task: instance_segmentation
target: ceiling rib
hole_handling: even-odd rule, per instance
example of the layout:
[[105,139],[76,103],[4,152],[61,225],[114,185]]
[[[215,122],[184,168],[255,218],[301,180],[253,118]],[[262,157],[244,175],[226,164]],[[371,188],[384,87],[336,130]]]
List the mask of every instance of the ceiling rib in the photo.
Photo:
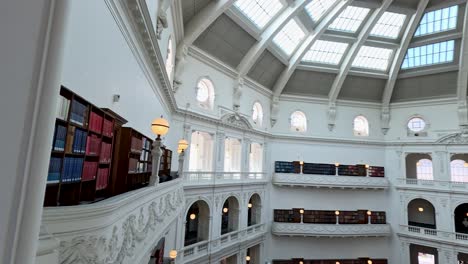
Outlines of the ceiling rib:
[[320,37],[327,29],[329,25],[333,22],[346,7],[354,1],[352,0],[348,0],[344,1],[338,1],[328,10],[323,19],[317,26],[314,30],[312,30],[292,56],[286,69],[282,72],[274,86],[273,91],[273,97],[277,99],[282,92],[289,79],[300,62],[304,55],[310,48]]
[[265,29],[261,35],[260,40],[256,44],[252,46],[239,64],[237,68],[239,74],[239,78],[245,77],[261,55],[271,42],[274,37],[288,22],[296,16],[298,12],[302,10],[311,0],[299,0],[294,2],[294,4],[288,7],[285,12],[280,15]]
[[352,65],[352,64],[360,49],[366,41],[372,30],[374,26],[378,21],[382,15],[393,1],[394,0],[385,0],[382,4],[378,9],[374,11],[370,18],[369,18],[360,32],[355,43],[351,47],[343,61],[342,65],[341,65],[339,74],[337,75],[329,93],[329,104],[334,105],[340,92],[344,82]]
[[467,102],[468,76],[468,42],[466,38],[468,35],[468,3],[465,8],[465,12],[463,34],[462,42],[461,46],[459,71],[457,83],[457,95],[458,103],[459,123],[460,127],[464,128],[468,127],[468,113]]

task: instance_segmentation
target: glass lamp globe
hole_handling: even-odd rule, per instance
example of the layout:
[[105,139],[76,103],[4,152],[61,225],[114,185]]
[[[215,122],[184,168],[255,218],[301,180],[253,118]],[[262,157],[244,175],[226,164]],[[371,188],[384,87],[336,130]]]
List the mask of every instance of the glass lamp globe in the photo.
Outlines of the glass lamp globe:
[[335,211],[335,215],[338,216],[340,215],[340,211],[336,210],[338,211]]
[[246,256],[246,261],[250,261],[251,259],[251,257],[250,256]]
[[178,146],[178,150],[185,151],[188,147],[189,145],[187,140],[183,139],[181,139],[180,141],[179,139]]
[[196,217],[196,215],[194,214],[190,214],[189,218],[192,220],[194,220]]
[[152,132],[159,137],[162,136],[166,135],[169,130],[170,127],[168,121],[162,117],[154,120],[153,121],[151,127]]
[[252,203],[248,203],[248,208],[252,208],[253,207]]
[[367,215],[370,216],[371,216],[372,212],[371,211],[367,211]]
[[223,208],[223,212],[226,213],[228,212],[228,208],[224,207],[226,208]]
[[176,259],[177,255],[177,251],[175,250],[171,250],[169,253],[169,257],[172,259]]

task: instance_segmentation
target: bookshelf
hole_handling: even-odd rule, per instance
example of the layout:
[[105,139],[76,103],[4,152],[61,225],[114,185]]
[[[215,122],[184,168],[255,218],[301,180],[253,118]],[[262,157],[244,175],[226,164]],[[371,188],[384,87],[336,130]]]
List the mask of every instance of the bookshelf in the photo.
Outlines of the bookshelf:
[[[303,217],[303,223],[314,224],[336,224],[336,219],[335,210],[304,210]],[[367,214],[368,210],[358,210],[354,211],[340,211],[338,219],[340,224],[368,224],[369,217]],[[300,223],[300,209],[274,209],[274,221],[277,222],[296,223]],[[370,216],[371,224],[386,224],[386,213],[377,211],[375,212],[372,211]]]
[[160,182],[168,181],[172,179],[171,174],[172,155],[172,151],[166,147],[162,147],[162,154],[160,162],[159,172],[158,174],[160,177]]
[[152,158],[151,153],[153,141],[134,129],[129,127],[122,127],[119,135],[116,141],[116,154],[114,160],[115,165],[112,171],[110,187],[110,191],[112,195],[117,195],[132,190],[147,186],[149,182],[152,170]]
[[106,191],[108,183],[114,144],[114,133],[125,120],[116,114],[107,112],[93,105],[68,89],[62,86],[57,107],[56,120],[48,174],[44,206],[65,206],[93,202],[107,195]]
[[[366,165],[362,164],[352,165],[338,165],[337,168],[335,164],[317,163],[306,163],[304,162],[302,166],[302,174],[327,175],[352,176],[359,177],[385,177],[385,171],[384,167],[374,166],[370,166],[366,169]],[[275,161],[275,173],[294,173],[296,174],[301,173],[301,166],[299,161],[288,162],[286,161]]]
[[389,260],[385,259],[372,259],[368,258],[348,259],[324,259],[310,260],[306,259],[292,258],[294,259],[286,260],[273,260],[272,263],[275,264],[299,264],[301,260],[303,264],[335,264],[338,262],[341,264],[368,264],[368,260],[372,260],[372,264],[387,264]]

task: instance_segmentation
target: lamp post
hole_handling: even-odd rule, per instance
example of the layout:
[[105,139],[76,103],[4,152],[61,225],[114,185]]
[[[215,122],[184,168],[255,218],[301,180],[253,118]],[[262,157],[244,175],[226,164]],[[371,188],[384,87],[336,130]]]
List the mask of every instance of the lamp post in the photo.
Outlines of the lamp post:
[[339,219],[340,211],[336,210],[338,211],[335,211],[336,219],[336,225],[340,224],[339,223]]
[[184,165],[185,150],[187,149],[189,145],[187,141],[185,139],[181,139],[178,143],[178,147],[177,152],[179,153],[178,166],[178,173],[179,177],[182,177]]
[[369,209],[369,211],[367,211],[368,220],[368,224],[371,224],[371,217],[372,213]]
[[169,263],[174,264],[175,264],[175,260],[177,257],[177,251],[173,249],[173,251],[172,249],[169,253],[169,255],[171,262]]
[[153,143],[152,156],[152,172],[149,185],[154,186],[159,183],[159,175],[160,160],[162,155],[162,151],[161,146],[162,146],[161,137],[165,135],[169,130],[169,125],[168,121],[161,116],[161,118],[154,119],[151,126],[152,131],[157,137]]

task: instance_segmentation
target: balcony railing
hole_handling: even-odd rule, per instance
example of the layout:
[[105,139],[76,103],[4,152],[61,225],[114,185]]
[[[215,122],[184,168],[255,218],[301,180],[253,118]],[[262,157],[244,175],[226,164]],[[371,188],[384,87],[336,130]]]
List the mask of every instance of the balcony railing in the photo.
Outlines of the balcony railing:
[[381,177],[365,177],[349,176],[327,175],[301,174],[281,173],[275,173],[273,176],[273,183],[277,185],[284,186],[305,186],[314,187],[321,188],[319,187],[336,188],[363,189],[384,189],[388,188],[389,184],[388,179]]
[[459,243],[468,244],[468,234],[452,232],[438,230],[436,229],[427,228],[414,226],[400,225],[400,232],[404,234],[413,235],[420,237],[424,237],[432,239],[436,239],[447,242],[452,242]]
[[389,236],[391,233],[391,228],[389,224],[315,224],[293,223],[272,222],[272,233],[279,236],[298,236],[305,237],[303,236],[318,237],[370,237]]
[[250,226],[242,230],[231,232],[227,234],[221,236],[210,241],[204,241],[188,246],[184,247],[182,250],[184,263],[203,257],[205,257],[209,255],[225,249],[228,247],[236,245],[240,245],[244,242],[263,236],[265,233],[265,224],[258,224],[256,225]]
[[397,188],[418,188],[432,190],[432,189],[449,191],[450,192],[468,192],[468,182],[445,181],[435,180],[429,180],[410,178],[400,178],[397,180],[398,184]]
[[184,172],[184,185],[208,185],[225,184],[248,183],[263,183],[267,181],[266,173],[260,172],[214,172],[192,171]]

